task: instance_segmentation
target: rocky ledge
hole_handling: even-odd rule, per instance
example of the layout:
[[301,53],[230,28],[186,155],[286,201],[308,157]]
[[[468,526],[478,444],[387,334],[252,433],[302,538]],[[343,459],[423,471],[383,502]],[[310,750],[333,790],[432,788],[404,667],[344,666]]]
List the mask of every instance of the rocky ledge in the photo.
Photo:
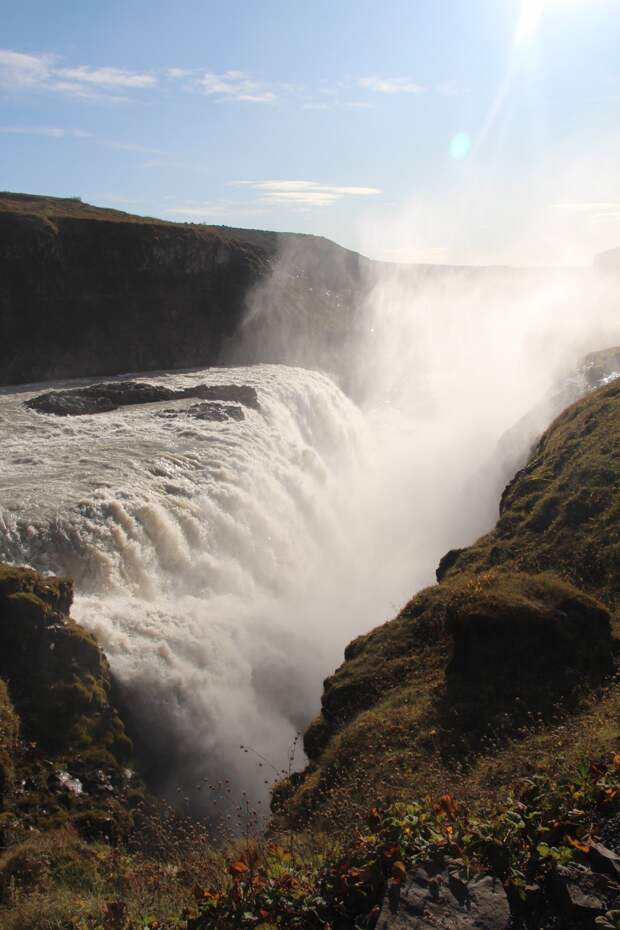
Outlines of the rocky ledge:
[[131,828],[131,804],[142,798],[141,787],[129,769],[133,748],[113,701],[111,673],[107,661],[93,636],[81,627],[69,615],[73,594],[72,583],[67,579],[47,577],[28,569],[0,564],[0,834],[5,840],[29,830],[71,825],[86,837],[116,837]]
[[227,413],[224,404],[233,403],[256,410],[260,409],[256,389],[247,385],[213,385],[201,384],[177,390],[162,385],[141,381],[128,380],[103,383],[57,391],[51,391],[34,397],[25,402],[27,407],[40,413],[61,416],[89,415],[114,411],[121,407],[195,398],[209,403],[193,405],[190,409],[191,415],[200,419],[243,419],[243,413],[238,406],[231,413]]

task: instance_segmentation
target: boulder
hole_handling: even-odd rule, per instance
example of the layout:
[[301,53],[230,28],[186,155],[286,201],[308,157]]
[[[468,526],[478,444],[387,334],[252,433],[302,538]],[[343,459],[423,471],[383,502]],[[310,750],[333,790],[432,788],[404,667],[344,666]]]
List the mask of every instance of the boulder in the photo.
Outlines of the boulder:
[[392,883],[388,888],[377,924],[377,930],[507,930],[510,918],[510,909],[506,893],[500,881],[490,876],[480,876],[468,882],[447,873],[432,876],[419,868],[404,884]]
[[227,420],[235,420],[240,421],[244,419],[245,415],[242,407],[238,405],[217,403],[213,402],[205,402],[193,405],[187,410],[188,415],[196,419],[208,421],[223,422]]
[[561,910],[567,918],[588,927],[594,927],[595,918],[603,914],[620,899],[620,885],[602,874],[594,874],[588,869],[575,866],[558,866],[553,876],[552,887],[554,897]]

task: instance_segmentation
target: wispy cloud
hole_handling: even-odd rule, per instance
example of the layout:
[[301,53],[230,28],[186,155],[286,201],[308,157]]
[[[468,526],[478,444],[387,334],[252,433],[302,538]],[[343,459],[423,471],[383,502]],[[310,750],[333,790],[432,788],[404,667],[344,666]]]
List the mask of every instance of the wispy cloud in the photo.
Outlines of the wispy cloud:
[[360,86],[378,93],[391,94],[418,94],[424,92],[425,88],[421,85],[408,78],[401,77],[391,78],[385,78],[374,76],[361,78],[359,82]]
[[267,180],[263,181],[242,181],[230,182],[235,186],[244,186],[252,188],[259,194],[258,202],[269,205],[295,205],[305,207],[328,207],[346,197],[356,197],[377,195],[382,192],[379,188],[364,186],[343,186],[327,185],[319,182],[306,180]]
[[91,68],[87,66],[81,66],[76,68],[68,68],[56,69],[55,74],[65,81],[76,82],[79,86],[84,84],[106,89],[127,88],[148,88],[156,86],[157,78],[151,74],[131,71],[111,67],[103,68]]
[[21,127],[17,126],[0,126],[0,134],[8,134],[31,135],[44,136],[54,138],[72,137],[75,138],[90,138],[91,134],[85,131],[78,129],[68,129],[56,127],[49,127],[25,126]]
[[164,152],[160,149],[150,147],[139,144],[113,141],[107,140],[106,145],[116,149],[144,154],[164,154]]
[[24,89],[30,89],[45,83],[48,78],[52,68],[53,56],[49,55],[32,55],[5,49],[0,49],[0,86],[7,88]]
[[57,57],[48,53],[36,54],[23,53],[7,49],[0,49],[0,88],[6,91],[19,92],[49,92],[90,99],[124,100],[128,98],[118,95],[118,91],[154,88],[159,83],[153,74],[109,67],[95,68],[83,65],[76,67],[61,67]]
[[207,96],[213,96],[223,100],[228,99],[242,102],[259,103],[271,103],[275,101],[277,95],[265,85],[251,78],[243,72],[232,70],[219,74],[207,72],[201,75],[195,82],[196,87]]

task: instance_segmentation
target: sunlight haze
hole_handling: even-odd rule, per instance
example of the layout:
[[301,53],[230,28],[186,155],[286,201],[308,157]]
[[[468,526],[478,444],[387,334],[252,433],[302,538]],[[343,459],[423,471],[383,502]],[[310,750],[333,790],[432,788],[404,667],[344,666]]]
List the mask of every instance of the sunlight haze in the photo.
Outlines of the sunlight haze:
[[620,132],[616,123],[620,94],[620,11],[615,0],[392,0],[380,5],[350,0],[296,4],[191,0],[175,5],[141,0],[71,3],[4,3],[0,58],[0,161],[3,189],[79,197],[91,203],[171,220],[314,233],[390,261],[472,264],[590,265],[595,254],[620,242]]

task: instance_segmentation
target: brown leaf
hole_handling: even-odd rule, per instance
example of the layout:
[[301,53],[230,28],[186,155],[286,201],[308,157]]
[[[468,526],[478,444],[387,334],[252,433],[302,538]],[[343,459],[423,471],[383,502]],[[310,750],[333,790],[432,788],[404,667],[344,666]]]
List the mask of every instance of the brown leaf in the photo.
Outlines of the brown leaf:
[[229,871],[233,877],[234,880],[238,880],[242,877],[244,873],[248,871],[248,866],[241,861],[236,861],[229,866]]

